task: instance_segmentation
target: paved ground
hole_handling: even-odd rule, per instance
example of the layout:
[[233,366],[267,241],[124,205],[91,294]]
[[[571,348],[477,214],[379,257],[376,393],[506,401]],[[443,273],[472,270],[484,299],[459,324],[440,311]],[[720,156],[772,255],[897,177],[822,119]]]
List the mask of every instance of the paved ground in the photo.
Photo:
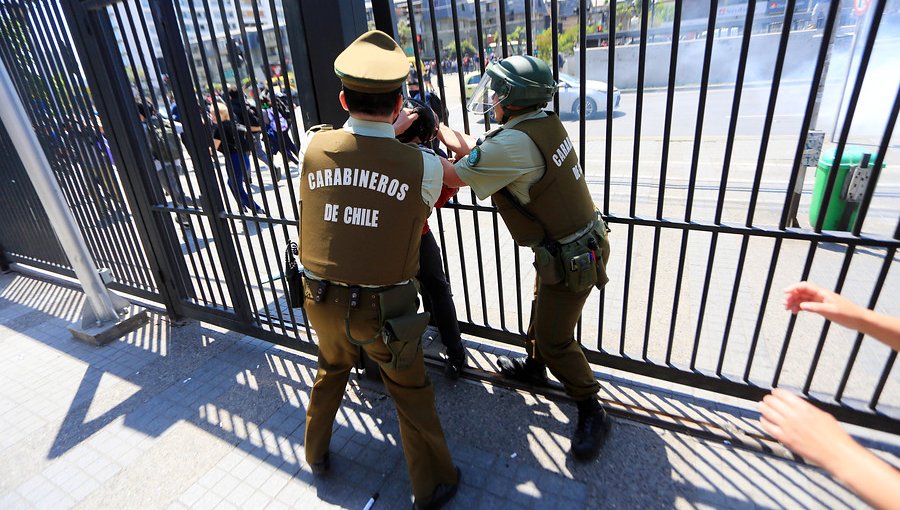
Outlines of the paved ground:
[[[311,357],[196,321],[178,327],[156,313],[145,327],[100,349],[77,342],[65,328],[80,316],[82,293],[16,274],[0,275],[0,508],[362,508],[373,493],[381,493],[375,509],[408,508],[409,488],[393,407],[380,385],[353,377],[336,423],[332,472],[326,478],[314,478],[303,460],[304,409],[316,364]],[[760,439],[752,404],[685,391],[647,387],[622,374],[602,373],[604,395],[616,416],[610,440],[598,461],[576,465],[566,455],[575,409],[564,402],[470,378],[451,384],[436,370],[432,372],[442,421],[455,460],[462,470],[462,487],[450,508],[733,508],[768,507],[843,508],[864,505],[820,470],[789,460],[780,449],[764,454],[733,446],[738,440],[703,439],[676,427],[649,426],[636,420],[662,414],[690,423],[701,433],[738,438],[747,445],[773,446]],[[896,436],[866,434],[870,443],[887,451],[884,456],[897,465],[900,442]],[[490,371],[497,348],[468,341],[474,365]]]

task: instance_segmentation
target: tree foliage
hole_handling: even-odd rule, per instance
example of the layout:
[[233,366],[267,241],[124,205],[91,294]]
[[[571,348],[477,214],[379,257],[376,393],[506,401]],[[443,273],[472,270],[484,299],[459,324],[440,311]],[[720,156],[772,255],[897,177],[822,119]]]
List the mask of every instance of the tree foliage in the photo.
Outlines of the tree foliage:
[[[549,64],[552,65],[554,54],[553,56],[552,40],[553,30],[547,29],[536,36],[535,43],[538,57],[544,60]],[[579,39],[579,26],[576,25],[559,34],[558,41],[558,52],[562,54],[571,54],[575,46]],[[588,33],[596,31],[596,26],[590,26],[586,28]]]

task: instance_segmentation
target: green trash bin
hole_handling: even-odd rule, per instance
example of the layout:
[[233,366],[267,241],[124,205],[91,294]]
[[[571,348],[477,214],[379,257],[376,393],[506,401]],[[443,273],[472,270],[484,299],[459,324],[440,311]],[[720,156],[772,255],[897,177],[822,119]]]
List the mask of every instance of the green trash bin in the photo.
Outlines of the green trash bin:
[[[859,201],[848,200],[846,182],[850,177],[850,170],[859,166],[865,154],[870,154],[868,166],[873,167],[877,154],[870,149],[856,146],[847,145],[844,149],[831,195],[823,225],[823,230],[835,230],[850,231],[855,223],[859,207]],[[817,166],[809,217],[811,226],[815,228],[824,200],[824,196],[828,178],[833,166],[836,151],[836,147],[823,152]],[[870,172],[878,171],[873,168]]]

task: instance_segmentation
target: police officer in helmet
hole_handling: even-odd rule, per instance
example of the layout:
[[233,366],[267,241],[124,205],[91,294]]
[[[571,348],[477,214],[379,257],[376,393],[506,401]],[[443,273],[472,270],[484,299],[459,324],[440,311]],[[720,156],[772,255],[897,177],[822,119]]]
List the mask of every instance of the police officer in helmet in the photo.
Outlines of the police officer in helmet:
[[336,414],[360,347],[380,366],[382,378],[397,407],[401,438],[416,508],[439,509],[455,495],[459,482],[459,470],[454,467],[436,411],[433,388],[426,373],[420,340],[428,321],[428,314],[417,314],[415,278],[419,263],[419,247],[423,225],[441,191],[442,169],[438,157],[396,140],[392,123],[399,115],[403,101],[400,90],[408,71],[407,59],[395,41],[382,31],[367,31],[336,57],[334,68],[343,85],[339,100],[351,117],[341,129],[321,129],[308,138],[300,182],[300,233],[299,256],[304,269],[304,309],[319,339],[318,368],[307,411],[305,439],[305,458],[314,474],[325,474],[331,466],[329,447]]
[[444,161],[445,183],[450,186],[469,185],[480,199],[491,197],[518,245],[532,247],[537,274],[525,359],[498,358],[503,376],[532,384],[547,384],[547,367],[564,386],[567,393],[578,405],[578,419],[570,450],[577,460],[591,460],[597,457],[609,430],[609,421],[598,399],[599,386],[580,346],[574,339],[574,328],[592,288],[601,287],[608,281],[605,266],[609,256],[608,231],[593,203],[574,147],[557,115],[542,110],[553,97],[558,86],[547,63],[533,56],[512,56],[489,65],[467,107],[474,113],[492,112],[502,126],[488,132],[477,142],[466,135],[441,127],[440,138],[455,153],[464,155],[453,164]]

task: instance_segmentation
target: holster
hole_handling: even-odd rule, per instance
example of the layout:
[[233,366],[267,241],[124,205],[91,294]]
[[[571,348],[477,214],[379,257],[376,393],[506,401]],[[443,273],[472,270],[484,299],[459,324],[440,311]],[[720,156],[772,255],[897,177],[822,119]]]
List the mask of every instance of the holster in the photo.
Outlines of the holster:
[[542,282],[546,284],[564,284],[571,292],[581,292],[593,286],[601,289],[608,281],[606,269],[610,251],[608,236],[609,229],[598,211],[591,229],[576,240],[563,244],[541,245],[534,248],[535,256],[535,265]]
[[381,337],[392,356],[391,360],[383,364],[397,370],[401,370],[409,368],[417,358],[422,349],[421,344],[421,338],[426,328],[430,318],[430,313],[416,313],[417,308],[416,303],[417,294],[415,286],[411,283],[392,287],[379,293],[379,307],[381,327]]

